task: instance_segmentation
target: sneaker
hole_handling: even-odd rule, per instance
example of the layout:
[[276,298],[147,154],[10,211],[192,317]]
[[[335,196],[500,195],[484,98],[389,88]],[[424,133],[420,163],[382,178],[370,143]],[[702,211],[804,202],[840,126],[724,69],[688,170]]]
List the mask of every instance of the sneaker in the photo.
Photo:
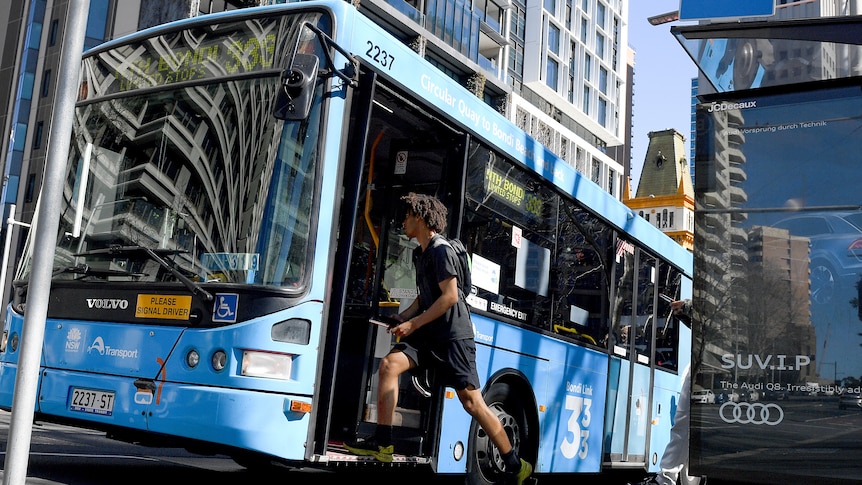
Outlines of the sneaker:
[[508,480],[505,482],[512,485],[522,485],[525,481],[531,475],[533,470],[532,465],[523,459],[520,459],[521,465],[520,470],[516,473],[511,473]]
[[347,450],[354,454],[364,456],[372,456],[377,460],[384,463],[389,463],[393,462],[394,445],[382,446],[379,445],[373,437],[368,439],[361,439],[351,442],[345,442],[344,445]]

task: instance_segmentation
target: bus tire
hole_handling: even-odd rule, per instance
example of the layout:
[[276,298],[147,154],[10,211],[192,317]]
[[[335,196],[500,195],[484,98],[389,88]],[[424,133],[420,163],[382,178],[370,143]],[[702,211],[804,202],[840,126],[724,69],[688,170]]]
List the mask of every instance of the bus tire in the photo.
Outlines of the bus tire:
[[[500,420],[507,435],[518,455],[531,461],[532,458],[528,449],[529,435],[527,412],[523,403],[519,398],[519,393],[507,382],[497,382],[492,385],[484,395],[484,400]],[[500,452],[474,418],[470,427],[468,446],[466,485],[489,485],[503,482],[504,463]]]

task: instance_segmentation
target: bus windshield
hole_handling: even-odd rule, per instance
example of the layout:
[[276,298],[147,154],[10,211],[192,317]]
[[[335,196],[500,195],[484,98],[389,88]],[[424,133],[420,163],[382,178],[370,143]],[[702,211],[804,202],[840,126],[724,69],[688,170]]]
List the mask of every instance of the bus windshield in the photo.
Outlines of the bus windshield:
[[[85,59],[84,100],[77,107],[54,265],[55,278],[139,282],[176,281],[180,275],[196,283],[237,283],[300,289],[308,278],[311,210],[318,172],[318,135],[321,117],[320,100],[323,83],[318,83],[310,116],[301,121],[283,122],[273,117],[274,104],[282,85],[281,66],[297,36],[279,34],[276,46],[274,30],[294,28],[299,22],[258,18],[225,25],[201,27],[197,38],[169,33],[148,39],[133,50],[127,45]],[[232,65],[225,57],[232,48],[231,59],[245,59],[232,77],[223,74]],[[26,256],[17,276],[26,280],[30,271],[30,257]],[[146,89],[146,80],[155,79],[158,88]],[[305,14],[317,24],[321,14]],[[164,68],[169,58],[177,61],[171,69]],[[140,66],[132,74],[121,66]]]

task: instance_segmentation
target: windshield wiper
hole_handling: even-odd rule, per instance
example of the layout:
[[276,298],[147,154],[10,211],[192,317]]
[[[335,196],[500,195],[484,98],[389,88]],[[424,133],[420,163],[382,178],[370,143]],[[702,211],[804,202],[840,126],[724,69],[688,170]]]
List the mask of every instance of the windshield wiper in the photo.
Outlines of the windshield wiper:
[[173,255],[187,252],[183,250],[152,249],[147,247],[135,245],[129,246],[112,245],[106,248],[92,250],[76,254],[74,256],[83,256],[103,254],[114,255],[121,255],[140,254],[142,253],[168,271],[187,288],[191,291],[193,295],[199,296],[208,302],[214,301],[214,296],[210,293],[181,273],[176,269],[174,265],[166,261],[160,254],[167,255]]
[[77,265],[64,267],[52,273],[52,278],[61,274],[69,273],[83,276],[84,277],[88,276],[107,277],[117,276],[134,277],[142,277],[147,275],[144,273],[135,273],[122,270],[100,269],[94,268],[86,264],[79,264]]

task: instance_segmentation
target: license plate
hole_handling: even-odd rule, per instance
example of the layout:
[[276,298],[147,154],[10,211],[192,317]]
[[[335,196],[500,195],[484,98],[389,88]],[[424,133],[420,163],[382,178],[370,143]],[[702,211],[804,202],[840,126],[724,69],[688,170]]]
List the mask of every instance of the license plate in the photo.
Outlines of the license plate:
[[69,409],[75,411],[102,415],[111,416],[114,403],[114,392],[110,392],[80,388],[73,388]]

